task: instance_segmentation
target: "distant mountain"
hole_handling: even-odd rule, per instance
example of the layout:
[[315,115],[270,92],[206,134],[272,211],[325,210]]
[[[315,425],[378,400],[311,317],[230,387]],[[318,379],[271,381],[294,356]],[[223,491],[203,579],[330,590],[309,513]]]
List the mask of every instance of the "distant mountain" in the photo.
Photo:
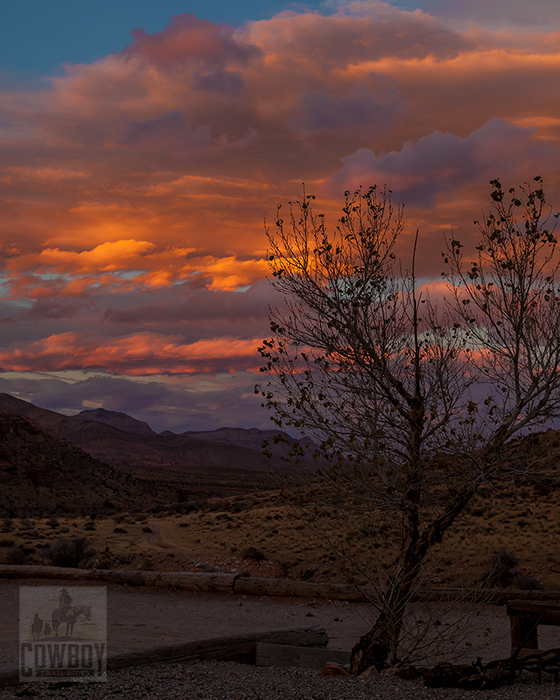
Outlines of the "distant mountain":
[[73,417],[78,419],[103,423],[128,432],[144,435],[157,435],[147,423],[138,420],[122,412],[110,411],[103,408],[99,408],[92,410],[85,410],[74,416]]
[[[237,469],[246,472],[268,472],[272,470],[284,473],[292,473],[297,470],[294,466],[277,458],[270,459],[261,454],[260,443],[258,449],[229,442],[205,439],[188,435],[158,435],[152,431],[148,435],[121,429],[107,423],[75,417],[64,416],[53,411],[43,409],[4,393],[0,393],[0,410],[9,411],[24,416],[46,432],[68,441],[101,461],[120,467],[126,467],[128,473],[145,478],[182,480],[182,467],[195,467],[207,469]],[[121,424],[137,426],[134,418],[123,420]],[[254,435],[252,444],[257,444]]]
[[[309,446],[306,452],[310,454],[316,447],[315,443],[308,439],[297,440],[286,433],[279,430],[263,430],[255,428],[247,429],[223,427],[212,431],[187,431],[180,434],[183,436],[244,447],[255,450],[262,451],[263,442],[268,442],[268,448],[275,456],[282,457],[286,456],[292,444],[296,442]],[[276,442],[275,440],[278,436],[282,439]]]
[[[285,433],[278,430],[263,430],[256,428],[245,429],[237,428],[223,427],[212,431],[186,431],[179,434],[185,437],[234,445],[261,452],[263,448],[263,442],[267,441],[269,450],[277,457],[286,457],[291,445],[295,440]],[[91,410],[85,410],[72,417],[78,419],[99,422],[127,432],[143,435],[157,435],[147,423],[138,420],[122,412],[110,411],[102,408]],[[159,436],[176,436],[177,433],[168,430],[159,432]],[[278,434],[282,437],[281,441],[274,442]],[[315,445],[311,443],[309,448],[314,449]]]

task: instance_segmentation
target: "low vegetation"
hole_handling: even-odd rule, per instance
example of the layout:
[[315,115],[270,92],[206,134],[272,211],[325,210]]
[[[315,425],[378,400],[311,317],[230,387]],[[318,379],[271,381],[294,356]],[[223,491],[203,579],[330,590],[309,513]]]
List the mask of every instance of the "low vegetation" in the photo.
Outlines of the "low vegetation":
[[[333,514],[327,512],[315,523],[304,523],[299,508],[286,503],[279,492],[268,492],[240,497],[193,502],[187,512],[160,510],[156,513],[126,513],[80,517],[58,515],[59,528],[51,528],[47,518],[34,519],[32,527],[16,519],[10,522],[9,535],[0,540],[0,562],[156,570],[200,571],[203,563],[222,571],[248,571],[256,575],[318,581],[341,580],[337,558],[324,539],[329,532],[335,544],[356,547],[366,557],[370,548],[382,562],[390,563],[396,534],[388,523],[371,532],[333,532]],[[525,588],[547,587],[560,590],[560,554],[556,546],[560,533],[560,492],[537,485],[524,485],[509,493],[482,492],[462,516],[454,532],[449,532],[435,550],[430,566],[429,586],[455,586],[489,579],[492,584]],[[62,527],[70,531],[66,538],[61,538]],[[113,532],[120,527],[128,532]]]
[[51,545],[47,546],[44,552],[48,562],[53,566],[74,568],[78,567],[92,557],[94,551],[91,547],[89,541],[84,537],[75,537],[69,540],[65,538],[58,539]]

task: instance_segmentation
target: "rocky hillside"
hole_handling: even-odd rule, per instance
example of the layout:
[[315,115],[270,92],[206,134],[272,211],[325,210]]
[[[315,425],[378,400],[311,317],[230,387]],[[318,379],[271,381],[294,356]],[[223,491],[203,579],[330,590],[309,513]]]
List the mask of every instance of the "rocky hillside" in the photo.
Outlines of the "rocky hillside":
[[48,434],[19,415],[0,412],[0,517],[12,517],[59,512],[74,512],[88,514],[96,510],[115,506],[122,509],[147,507],[159,499],[168,501],[173,499],[173,490],[163,484],[157,493],[153,485],[147,486],[133,480],[112,467],[97,460],[78,448]]

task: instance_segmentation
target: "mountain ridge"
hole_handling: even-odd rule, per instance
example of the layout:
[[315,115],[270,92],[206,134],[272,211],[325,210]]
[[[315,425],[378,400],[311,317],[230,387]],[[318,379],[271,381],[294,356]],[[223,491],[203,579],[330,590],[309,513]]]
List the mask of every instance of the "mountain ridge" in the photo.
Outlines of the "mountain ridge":
[[123,412],[111,411],[101,408],[84,410],[71,417],[82,420],[99,422],[104,423],[128,432],[149,435],[155,435],[157,434],[146,422],[138,420]]
[[[208,469],[233,468],[250,471],[293,473],[300,470],[293,465],[281,460],[281,453],[271,458],[265,457],[260,450],[260,433],[250,432],[251,447],[231,442],[232,432],[244,429],[228,429],[229,441],[210,440],[206,437],[213,432],[198,433],[196,438],[190,433],[158,435],[146,425],[151,433],[131,432],[107,423],[115,421],[114,412],[96,413],[97,421],[77,416],[65,416],[56,412],[38,407],[31,403],[5,393],[0,393],[0,409],[21,415],[49,434],[67,441],[83,450],[95,458],[112,465],[130,467],[130,473],[143,477],[154,477],[153,468],[178,468],[183,465],[204,467]],[[142,422],[122,413],[125,418],[118,417],[122,425],[130,427]],[[286,445],[281,445],[281,450],[287,449]],[[274,436],[276,431],[269,431]]]

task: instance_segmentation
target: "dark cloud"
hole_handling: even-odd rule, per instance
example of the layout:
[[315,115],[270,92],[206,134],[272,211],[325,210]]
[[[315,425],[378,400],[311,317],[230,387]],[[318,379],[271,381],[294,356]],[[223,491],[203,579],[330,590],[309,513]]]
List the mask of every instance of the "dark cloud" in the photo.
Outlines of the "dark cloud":
[[128,125],[121,142],[122,144],[149,151],[160,152],[171,148],[178,149],[182,156],[187,152],[191,154],[207,150],[213,143],[210,132],[210,127],[203,125],[194,128],[181,109],[166,112],[156,118]]
[[228,71],[217,71],[199,77],[195,84],[195,88],[202,90],[212,91],[229,95],[236,97],[240,95],[244,87],[245,83],[242,77],[239,73]]
[[30,320],[39,320],[44,321],[66,319],[73,319],[84,311],[85,308],[91,308],[95,303],[93,299],[88,299],[79,301],[53,297],[54,298],[40,299],[36,300],[27,311],[23,312],[23,316]]
[[381,133],[396,119],[403,109],[402,99],[395,88],[390,89],[381,97],[371,88],[364,86],[354,87],[350,93],[335,98],[325,89],[302,96],[299,112],[290,119],[291,123],[298,128],[309,134],[325,131],[335,133],[347,130],[363,129],[367,128],[374,132]]
[[448,133],[435,132],[420,139],[416,143],[406,142],[400,151],[377,154],[369,149],[361,149],[352,155],[342,158],[343,167],[329,182],[330,190],[352,189],[360,185],[387,184],[399,202],[419,207],[434,207],[439,192],[458,189],[474,182],[483,182],[504,172],[525,178],[528,168],[538,167],[541,175],[551,170],[558,157],[558,149],[531,139],[532,131],[514,125],[502,120],[494,118],[465,138]]
[[217,331],[225,319],[238,324],[254,319],[266,328],[269,306],[279,306],[282,302],[282,298],[267,280],[262,280],[243,292],[212,291],[207,289],[195,291],[187,289],[182,295],[174,294],[171,299],[169,293],[154,294],[148,295],[153,297],[162,296],[162,301],[136,305],[133,300],[125,296],[121,297],[122,306],[118,307],[111,305],[105,310],[104,319],[112,323],[140,325],[147,324],[175,324],[179,322],[194,323],[202,320],[211,323]]

